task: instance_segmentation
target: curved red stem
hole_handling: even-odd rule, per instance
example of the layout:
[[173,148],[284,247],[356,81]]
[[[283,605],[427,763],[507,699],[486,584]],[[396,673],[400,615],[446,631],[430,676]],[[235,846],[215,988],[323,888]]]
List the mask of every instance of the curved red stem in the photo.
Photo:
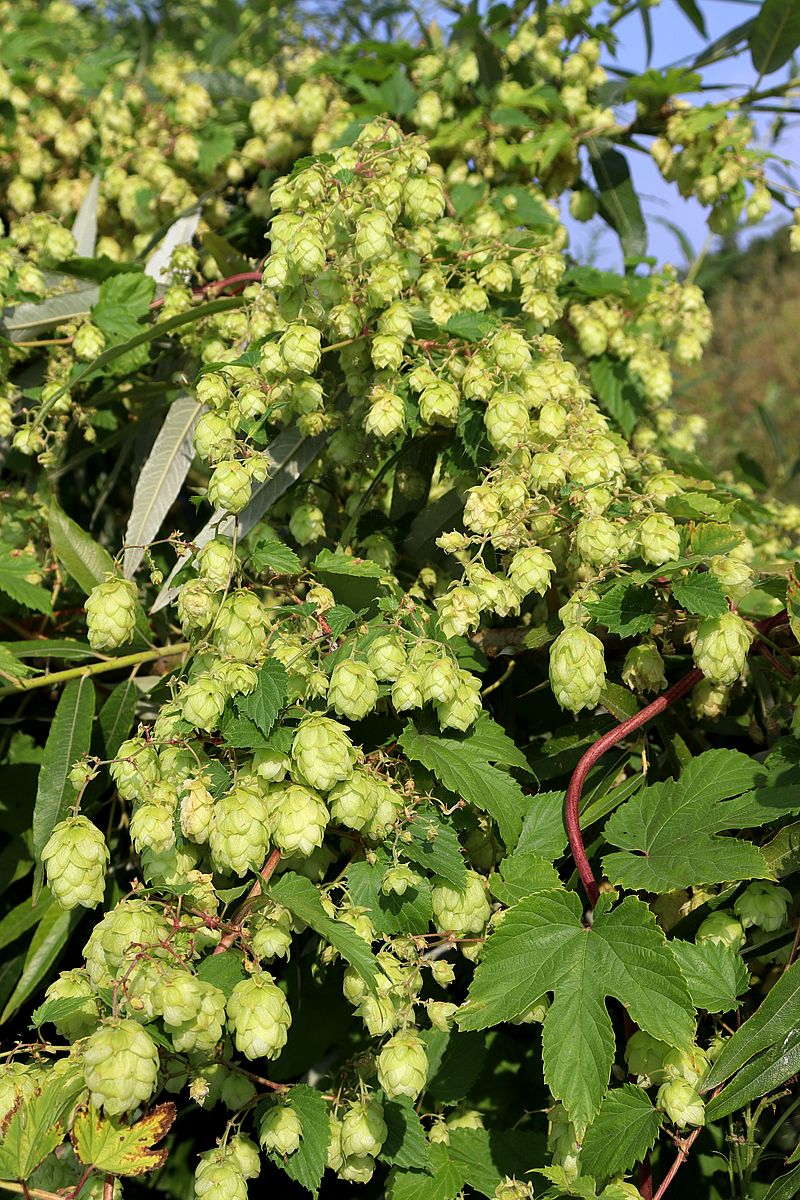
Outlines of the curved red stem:
[[[571,853],[580,878],[591,905],[595,905],[599,896],[599,888],[586,854],[579,819],[579,806],[586,779],[591,770],[607,750],[669,708],[696,685],[703,677],[702,672],[695,668],[682,677],[670,688],[631,718],[615,726],[595,742],[580,759],[570,780],[565,798],[565,822]],[[756,623],[757,632],[767,633],[776,626],[784,624],[788,621],[787,613],[783,612]]]

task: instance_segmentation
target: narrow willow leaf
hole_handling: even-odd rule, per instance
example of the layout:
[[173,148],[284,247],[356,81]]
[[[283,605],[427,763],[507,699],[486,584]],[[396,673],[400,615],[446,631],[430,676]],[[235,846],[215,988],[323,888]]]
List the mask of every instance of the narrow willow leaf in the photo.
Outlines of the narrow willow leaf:
[[200,219],[200,210],[178,218],[168,229],[163,239],[147,260],[144,272],[158,283],[162,283],[164,274],[168,268],[172,252],[177,246],[190,243],[195,235]]
[[83,914],[80,908],[68,911],[61,910],[56,903],[50,903],[32,938],[25,960],[22,973],[11,996],[7,1002],[0,1018],[1,1025],[12,1017],[41,984],[49,978],[51,968],[66,948],[69,937]]
[[100,174],[94,174],[87,188],[72,227],[71,231],[76,243],[76,255],[89,258],[94,257],[97,237],[97,211],[100,183]]
[[728,1078],[755,1055],[774,1046],[779,1046],[800,1027],[800,961],[796,961],[784,972],[755,1013],[736,1031],[712,1066],[704,1083],[704,1091],[708,1091]]
[[0,923],[0,950],[5,949],[30,929],[39,924],[48,911],[52,903],[48,893],[43,892],[39,903],[34,907],[31,896],[23,901],[6,914]]
[[775,1092],[788,1080],[800,1071],[800,1029],[794,1029],[780,1042],[761,1052],[744,1065],[725,1088],[708,1102],[706,1112],[708,1120],[715,1121],[743,1108],[752,1102]]
[[[271,473],[268,479],[254,491],[251,501],[237,518],[218,509],[200,532],[192,537],[193,545],[199,550],[209,541],[218,536],[231,537],[236,527],[240,538],[244,537],[286,490],[291,487],[319,453],[327,438],[325,434],[305,438],[294,426],[281,432],[266,449],[271,462]],[[154,614],[173,602],[181,587],[170,586],[178,573],[191,560],[192,552],[187,552],[176,563],[165,582],[150,611]]]
[[193,431],[204,407],[191,395],[180,395],[171,405],[148,458],[142,469],[136,484],[131,512],[125,535],[126,547],[123,560],[123,575],[129,579],[134,576],[145,554],[147,545],[156,538],[165,517],[178,495],[194,458]]
[[55,499],[51,499],[48,515],[48,526],[53,549],[62,566],[83,591],[87,594],[110,573],[114,572],[114,564],[110,554],[62,510]]
[[134,679],[129,677],[115,687],[100,710],[99,719],[107,759],[114,758],[121,744],[130,732],[134,719],[139,692]]
[[68,807],[75,799],[75,790],[68,777],[73,764],[89,749],[95,705],[95,692],[91,677],[84,676],[70,682],[64,689],[55,712],[46,743],[43,761],[39,774],[38,785],[33,817],[33,847],[36,862],[41,863],[41,853],[56,823],[63,818]]
[[98,298],[99,288],[96,284],[77,280],[67,275],[55,276],[57,284],[62,290],[42,301],[24,302],[5,310],[0,327],[0,334],[15,343],[38,339],[46,331],[65,321],[88,317],[92,306]]

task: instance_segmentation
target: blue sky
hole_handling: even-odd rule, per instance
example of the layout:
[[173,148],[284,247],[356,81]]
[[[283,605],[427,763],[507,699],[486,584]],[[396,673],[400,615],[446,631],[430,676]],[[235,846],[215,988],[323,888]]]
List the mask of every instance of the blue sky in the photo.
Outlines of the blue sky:
[[[683,200],[673,185],[665,183],[649,155],[632,153],[629,159],[650,230],[650,252],[662,260],[684,264],[684,254],[674,234],[658,222],[663,218],[679,226],[697,251],[706,240],[706,211],[696,202]],[[659,7],[650,10],[653,33],[652,66],[688,65],[706,44],[673,0],[663,0]],[[570,233],[572,250],[581,261],[592,260],[597,266],[619,266],[622,259],[615,236],[598,219],[586,225],[580,225],[565,217]],[[719,96],[735,96],[754,84],[757,76],[745,48],[738,56],[703,69],[704,80],[720,86]],[[756,14],[760,0],[700,0],[711,41]],[[646,49],[641,18],[637,13],[627,18],[617,26],[620,42],[615,60],[604,60],[606,67],[615,63],[628,70],[643,70],[646,66]],[[800,118],[789,119],[776,151],[794,163],[800,162]],[[765,232],[790,219],[785,210],[774,207],[772,216],[756,232]],[[786,76],[786,68],[767,78],[766,86],[774,86]],[[764,117],[759,133],[766,142],[769,135],[769,117]]]

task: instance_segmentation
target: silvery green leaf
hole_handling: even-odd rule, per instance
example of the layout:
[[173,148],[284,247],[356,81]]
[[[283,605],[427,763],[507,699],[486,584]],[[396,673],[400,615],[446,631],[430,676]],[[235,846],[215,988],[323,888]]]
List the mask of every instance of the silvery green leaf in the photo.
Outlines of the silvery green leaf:
[[0,327],[0,333],[9,340],[16,343],[33,340],[49,329],[65,321],[88,317],[93,304],[97,301],[99,293],[98,285],[63,275],[54,275],[54,279],[57,283],[65,285],[63,290],[40,301],[24,302],[6,309]]
[[71,231],[76,243],[76,255],[83,257],[94,257],[97,235],[97,207],[99,194],[100,180],[99,174],[95,174],[89,184],[73,224]]
[[200,214],[199,210],[188,215],[180,217],[170,226],[161,242],[147,260],[144,272],[158,283],[163,283],[173,250],[178,246],[191,242],[199,224]]

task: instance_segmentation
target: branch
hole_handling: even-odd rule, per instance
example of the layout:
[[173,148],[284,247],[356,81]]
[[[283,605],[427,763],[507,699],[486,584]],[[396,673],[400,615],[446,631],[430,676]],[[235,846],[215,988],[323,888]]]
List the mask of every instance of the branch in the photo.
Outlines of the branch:
[[212,956],[222,953],[229,948],[240,934],[242,923],[251,910],[255,901],[262,894],[262,883],[267,883],[274,872],[280,859],[280,850],[274,849],[260,872],[260,878],[256,880],[246,897],[233,916],[232,922],[235,927],[225,934],[212,952]]
[[185,654],[190,648],[190,644],[186,642],[166,646],[106,660],[86,666],[72,668],[39,676],[22,681],[17,685],[0,688],[0,697],[12,695],[38,688],[57,686],[68,681],[86,676],[92,676],[163,658],[175,657]]

